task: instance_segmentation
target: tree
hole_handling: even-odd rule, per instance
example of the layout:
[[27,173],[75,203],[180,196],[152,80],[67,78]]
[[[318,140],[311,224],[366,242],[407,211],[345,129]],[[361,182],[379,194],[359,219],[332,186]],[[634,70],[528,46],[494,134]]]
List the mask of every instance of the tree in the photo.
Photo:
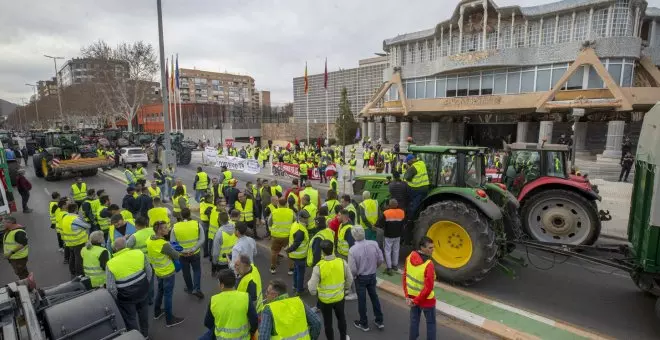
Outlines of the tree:
[[335,133],[339,145],[353,144],[359,124],[356,122],[352,112],[351,111],[350,102],[348,98],[347,90],[344,86],[341,91],[339,110],[339,115],[336,121],[335,127],[336,131]]
[[113,49],[104,41],[100,40],[80,50],[83,57],[97,59],[102,62],[95,75],[96,89],[104,103],[95,105],[95,111],[104,110],[112,117],[113,126],[116,120],[124,118],[127,122],[129,131],[132,131],[132,122],[140,107],[146,103],[154,86],[155,75],[159,69],[154,48],[150,43],[139,41],[132,43],[122,42]]

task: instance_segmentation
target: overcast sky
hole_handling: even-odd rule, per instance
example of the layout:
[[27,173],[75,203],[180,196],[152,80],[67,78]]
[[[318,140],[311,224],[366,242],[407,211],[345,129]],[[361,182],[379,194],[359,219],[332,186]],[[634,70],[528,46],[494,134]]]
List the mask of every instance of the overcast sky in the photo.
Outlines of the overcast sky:
[[[163,0],[163,13],[166,55],[178,53],[180,67],[248,74],[254,78],[258,89],[271,91],[274,105],[292,101],[292,78],[303,74],[306,60],[311,74],[323,72],[323,63],[327,56],[329,71],[357,66],[357,60],[382,51],[382,40],[396,35],[430,28],[447,18],[453,11],[459,0],[330,0]],[[24,83],[32,83],[52,77],[54,72],[52,60],[44,58],[43,54],[70,58],[79,56],[80,47],[100,39],[114,46],[117,42],[144,40],[158,47],[156,0],[36,0],[24,1],[0,0],[0,98],[14,102],[30,97],[32,90]],[[495,2],[500,6],[515,5],[527,6],[552,2],[543,0],[501,0]],[[649,6],[660,6],[660,0],[649,0]]]

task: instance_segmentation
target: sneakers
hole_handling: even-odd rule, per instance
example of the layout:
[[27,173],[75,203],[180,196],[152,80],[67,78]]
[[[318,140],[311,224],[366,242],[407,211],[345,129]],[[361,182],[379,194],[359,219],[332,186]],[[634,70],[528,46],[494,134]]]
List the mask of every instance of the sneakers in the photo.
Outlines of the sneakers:
[[385,274],[389,276],[393,276],[393,273],[391,268],[387,268],[384,272]]
[[294,271],[292,270],[294,269],[289,269],[287,273],[289,276],[292,276]]
[[192,294],[193,295],[200,299],[204,299],[204,294],[200,291],[193,291]]
[[361,324],[359,320],[355,320],[354,323],[353,323],[356,328],[362,330],[363,332],[367,332],[371,330],[370,329],[368,326]]
[[352,301],[357,300],[357,294],[355,293],[352,293],[345,295],[345,300],[348,301]]
[[276,269],[274,268],[270,268],[270,272],[271,274],[275,274],[276,273]]
[[378,329],[384,329],[385,326],[384,326],[383,322],[375,322],[376,325]]
[[166,327],[172,327],[182,323],[185,319],[186,318],[182,318],[174,316],[170,321],[166,321]]
[[154,311],[154,320],[157,320],[161,318],[164,314],[165,313],[161,310],[158,310]]

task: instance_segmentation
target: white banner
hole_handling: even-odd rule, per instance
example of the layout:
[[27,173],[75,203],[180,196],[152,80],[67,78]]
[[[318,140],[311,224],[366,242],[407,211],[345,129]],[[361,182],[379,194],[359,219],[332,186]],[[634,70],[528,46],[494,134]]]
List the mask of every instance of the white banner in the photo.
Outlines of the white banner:
[[221,167],[226,166],[228,170],[246,172],[244,173],[256,174],[260,173],[261,168],[258,161],[253,159],[244,159],[239,157],[225,156],[220,157],[216,157],[215,167]]
[[213,147],[207,146],[206,146],[204,151],[203,154],[203,159],[204,163],[215,163],[217,160],[217,149]]
[[260,165],[258,161],[253,159],[248,159],[250,160],[246,160],[246,162],[244,170],[243,170],[245,173],[256,174],[260,173],[260,169],[261,171]]

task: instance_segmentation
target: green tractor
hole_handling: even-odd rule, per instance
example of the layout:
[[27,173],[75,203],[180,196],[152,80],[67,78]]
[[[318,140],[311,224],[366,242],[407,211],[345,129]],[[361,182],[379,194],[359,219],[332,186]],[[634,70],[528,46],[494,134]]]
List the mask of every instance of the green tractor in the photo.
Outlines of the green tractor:
[[[170,133],[171,149],[176,152],[176,165],[186,165],[190,164],[192,157],[192,152],[196,147],[196,143],[189,141],[185,141],[183,133]],[[146,149],[149,161],[153,163],[158,163],[160,164],[163,157],[162,155],[164,150],[163,140],[164,134],[160,133],[154,140],[150,146]]]
[[[433,257],[438,277],[445,281],[466,285],[478,282],[497,264],[500,258],[513,250],[508,241],[522,236],[522,227],[517,212],[519,205],[517,200],[501,183],[489,183],[485,173],[484,155],[485,147],[438,146],[411,146],[407,149],[426,164],[430,185],[428,193],[417,210],[409,217],[411,221],[415,221],[412,233],[412,244],[417,244],[423,236],[428,236],[436,243]],[[373,197],[383,209],[390,197],[388,187],[391,177],[387,174],[357,176],[353,184],[354,194],[358,195],[367,189]]]

